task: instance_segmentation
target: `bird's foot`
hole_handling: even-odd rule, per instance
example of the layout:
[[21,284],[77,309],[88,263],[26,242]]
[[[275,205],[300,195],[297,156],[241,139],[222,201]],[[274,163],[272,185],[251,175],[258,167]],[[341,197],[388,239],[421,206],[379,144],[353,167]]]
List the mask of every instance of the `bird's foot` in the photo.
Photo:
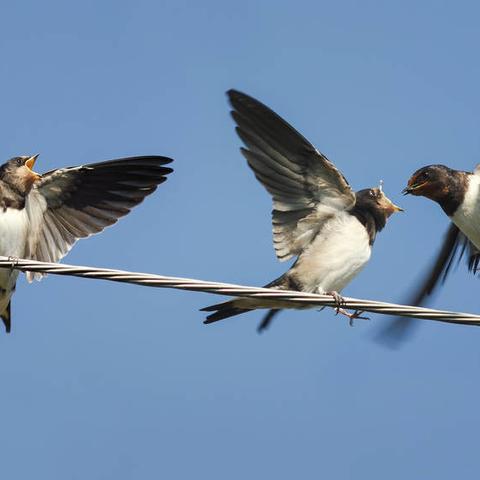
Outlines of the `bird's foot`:
[[353,327],[353,321],[356,319],[370,320],[368,317],[362,316],[363,311],[356,310],[352,313],[347,312],[343,307],[346,303],[343,297],[336,291],[325,292],[326,295],[331,295],[335,302],[335,309],[336,315],[341,314],[349,318],[349,325]]
[[360,315],[364,312],[357,310],[352,313],[347,312],[343,307],[346,303],[343,297],[336,291],[335,291],[325,293],[331,295],[334,299],[336,304],[335,307],[336,315],[341,314],[347,316],[349,319],[349,325],[353,327],[353,321],[356,319],[360,319],[369,320],[369,318]]
[[363,311],[361,311],[357,310],[352,313],[347,312],[345,309],[341,308],[337,308],[336,311],[337,316],[339,313],[348,317],[349,319],[349,325],[353,327],[353,321],[356,319],[370,320],[370,318],[365,316],[362,316]]
[[341,295],[336,291],[325,292],[326,295],[331,295],[333,298],[335,302],[335,307],[338,314],[338,310],[344,305],[345,305],[345,301]]

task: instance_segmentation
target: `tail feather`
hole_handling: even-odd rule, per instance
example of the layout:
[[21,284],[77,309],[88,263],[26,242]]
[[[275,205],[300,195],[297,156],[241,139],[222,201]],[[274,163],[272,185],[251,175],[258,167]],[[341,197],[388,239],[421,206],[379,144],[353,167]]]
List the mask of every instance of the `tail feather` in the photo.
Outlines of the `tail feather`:
[[[288,275],[288,272],[266,285],[264,288],[277,288],[291,290],[301,290],[301,288],[292,276]],[[270,327],[272,320],[280,313],[280,309],[270,309],[264,317],[260,323],[257,328],[257,332],[261,333]]]
[[205,311],[208,312],[212,311],[215,313],[209,314],[203,324],[208,324],[247,312],[252,309],[247,309],[239,308],[234,306],[234,301],[229,301],[223,303],[212,305],[201,309],[201,311]]
[[[207,317],[203,324],[209,324],[227,318],[245,313],[254,309],[252,308],[240,308],[235,306],[236,301],[233,300],[202,308],[201,311],[210,312],[215,312],[207,316]],[[297,283],[289,276],[288,272],[263,287],[266,288],[279,288],[296,290],[300,289]],[[259,325],[256,331],[260,332],[266,329],[270,324],[272,320],[280,311],[276,309],[272,309],[267,314]]]
[[0,313],[0,317],[4,324],[6,329],[6,333],[10,333],[11,329],[11,302],[9,302],[7,307],[5,311],[1,314]]
[[268,312],[263,318],[259,325],[258,324],[257,331],[259,333],[261,333],[269,327],[274,317],[280,313],[280,309],[272,309],[268,311]]

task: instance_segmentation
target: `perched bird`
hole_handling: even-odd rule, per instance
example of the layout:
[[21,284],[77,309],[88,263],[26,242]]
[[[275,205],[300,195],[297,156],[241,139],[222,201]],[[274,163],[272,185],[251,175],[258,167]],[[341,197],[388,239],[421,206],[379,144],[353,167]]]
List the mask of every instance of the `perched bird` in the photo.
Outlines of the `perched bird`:
[[[278,260],[285,261],[296,256],[296,261],[286,273],[266,286],[270,288],[302,291],[311,293],[332,294],[339,305],[341,301],[339,293],[362,269],[368,261],[377,232],[383,229],[389,216],[402,209],[391,202],[379,188],[370,188],[354,192],[341,172],[321,153],[288,123],[266,106],[248,95],[231,89],[227,94],[233,109],[232,116],[237,125],[236,131],[247,148],[240,149],[256,177],[273,197],[272,221],[273,225],[273,242]],[[203,323],[210,323],[258,308],[270,308],[259,327],[259,331],[264,330],[282,307],[282,302],[245,298],[241,298],[203,308],[202,311],[212,312]],[[359,316],[341,311],[351,317]]]
[[[12,158],[0,167],[0,255],[25,258],[55,263],[66,254],[77,240],[102,231],[106,227],[114,223],[156,190],[157,186],[166,180],[166,176],[173,170],[166,166],[173,160],[160,156],[140,156],[53,170],[41,175],[32,170],[38,155]],[[10,303],[18,275],[18,270],[0,269],[0,315],[8,333],[11,328]],[[27,277],[30,281],[34,278],[40,279],[42,274],[28,272]]]
[[[403,191],[405,195],[423,196],[432,200],[439,204],[442,209],[450,219],[451,223],[446,233],[441,247],[420,285],[406,303],[413,305],[421,305],[429,295],[431,295],[439,284],[444,282],[453,264],[460,260],[467,250],[467,262],[469,270],[476,273],[480,260],[480,165],[472,172],[454,170],[443,165],[431,165],[420,168],[412,175]],[[393,346],[401,342],[412,330],[415,320],[404,318],[398,318],[380,332],[379,339]]]

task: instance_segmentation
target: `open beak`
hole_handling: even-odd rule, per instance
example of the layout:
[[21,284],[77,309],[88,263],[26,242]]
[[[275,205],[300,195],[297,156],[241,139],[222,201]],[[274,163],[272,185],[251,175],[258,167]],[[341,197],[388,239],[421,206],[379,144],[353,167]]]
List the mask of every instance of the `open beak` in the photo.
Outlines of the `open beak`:
[[25,166],[38,178],[40,178],[40,174],[37,173],[32,170],[34,165],[37,160],[39,154],[37,153],[38,154],[34,155],[27,159],[26,163],[25,161]]
[[37,154],[30,157],[26,160],[25,165],[31,170],[32,170],[35,163],[39,155],[40,154]]
[[42,177],[41,176],[41,175],[33,171],[32,169],[39,155],[40,154],[37,154],[30,157],[26,160],[24,165],[27,167],[30,172],[31,176],[32,174],[33,181],[35,181]]

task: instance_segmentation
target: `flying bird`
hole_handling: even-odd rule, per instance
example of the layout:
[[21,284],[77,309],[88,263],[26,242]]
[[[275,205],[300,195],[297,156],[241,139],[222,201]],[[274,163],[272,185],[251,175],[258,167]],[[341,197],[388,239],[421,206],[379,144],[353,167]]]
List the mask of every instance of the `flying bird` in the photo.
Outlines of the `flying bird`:
[[[472,172],[455,170],[443,165],[430,165],[421,168],[414,172],[403,191],[404,195],[422,196],[437,202],[451,221],[442,244],[431,266],[418,287],[407,303],[413,305],[419,305],[425,302],[426,298],[432,294],[439,285],[445,281],[453,265],[467,253],[467,268],[475,274],[478,269],[480,258],[480,165]],[[415,320],[404,318],[398,318],[380,332],[378,338],[394,347],[405,339],[412,330]]]
[[[158,185],[164,182],[172,169],[165,166],[173,160],[160,156],[143,156],[126,158],[79,166],[56,169],[40,175],[32,170],[38,155],[14,157],[0,167],[0,255],[25,258],[48,262],[56,262],[66,255],[77,240],[98,233],[128,213],[146,197],[155,191]],[[11,269],[0,269],[0,316],[8,333],[11,329],[11,299],[19,272]],[[41,278],[43,274],[27,272],[28,281]]]
[[[232,116],[237,125],[236,130],[246,148],[240,149],[256,177],[273,197],[272,223],[274,248],[279,261],[286,261],[296,256],[296,261],[286,273],[265,286],[271,288],[332,295],[337,303],[337,310],[351,318],[358,317],[358,313],[349,314],[339,308],[342,300],[339,293],[363,268],[369,260],[376,234],[384,228],[388,218],[395,212],[403,210],[388,199],[381,188],[369,188],[354,192],[341,172],[302,135],[268,107],[251,97],[238,91],[230,90],[227,94],[232,107]],[[282,307],[282,302],[245,298],[241,298],[203,308],[202,311],[212,312],[203,323],[211,323],[258,308],[270,308],[257,330],[264,331]]]

